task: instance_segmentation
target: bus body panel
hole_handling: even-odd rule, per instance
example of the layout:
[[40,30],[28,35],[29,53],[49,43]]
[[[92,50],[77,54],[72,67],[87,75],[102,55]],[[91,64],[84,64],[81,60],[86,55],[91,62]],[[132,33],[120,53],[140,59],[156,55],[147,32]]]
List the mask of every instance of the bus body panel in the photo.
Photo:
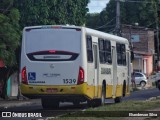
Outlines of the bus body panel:
[[[61,63],[33,63],[27,62],[25,63],[29,65],[26,66],[26,69],[28,77],[28,84],[31,85],[70,85],[74,84],[73,85],[77,84],[78,75],[79,67],[79,62]],[[73,64],[75,64],[74,68],[73,69]],[[51,67],[55,66],[54,67],[54,68]],[[72,70],[72,75],[71,73]]]
[[22,54],[21,56],[23,60],[21,64],[21,71],[26,66],[28,84],[35,85],[58,85],[77,84],[78,75],[79,67],[81,66],[80,63],[81,56],[80,53],[80,49],[81,31],[72,30],[60,29],[55,29],[49,28],[51,29],[40,28],[42,29],[25,29],[24,31],[23,46],[22,50]]
[[[79,96],[78,95],[86,97],[88,99],[94,99],[95,95],[94,97],[94,92],[93,92],[95,88],[94,86],[91,86],[86,83],[84,83],[80,85],[57,85],[59,86],[55,85],[37,85],[39,86],[35,85],[28,85],[22,84],[21,87],[22,92],[23,90],[23,95],[28,97],[31,98],[39,98],[48,96],[52,97],[56,97],[63,96],[67,97],[68,94],[69,95],[75,95]],[[51,91],[46,91],[46,90],[50,90]],[[68,96],[69,97],[71,96]]]
[[[72,101],[71,95],[76,96],[73,100],[78,96],[82,96],[85,97],[85,100],[100,99],[102,94],[102,86],[105,81],[106,87],[106,98],[111,98],[122,97],[124,81],[126,81],[127,86],[126,87],[127,94],[129,94],[130,78],[130,72],[131,72],[129,64],[122,66],[118,65],[114,66],[113,63],[109,64],[101,64],[99,57],[99,38],[110,41],[111,45],[111,49],[114,47],[116,51],[116,47],[117,43],[124,44],[128,53],[128,59],[126,56],[126,60],[130,63],[130,53],[128,40],[124,38],[112,35],[83,27],[69,26],[36,26],[34,27],[28,27],[24,28],[23,33],[22,47],[21,58],[21,66],[20,70],[22,74],[24,68],[26,68],[27,76],[27,80],[28,84],[24,84],[22,79],[22,75],[20,75],[21,84],[21,88],[22,94],[26,96],[31,98],[35,98],[39,97],[41,98],[45,96],[59,98],[62,102],[66,98],[71,99],[68,101]],[[92,40],[92,45],[93,61],[88,63],[87,58],[87,49],[86,36],[91,36]],[[78,78],[82,68],[83,70],[83,74],[81,74],[84,78],[83,84],[78,84]],[[117,51],[114,55],[115,62],[117,65]],[[112,57],[113,59],[113,51],[111,51]],[[95,62],[95,56],[97,56],[97,60]],[[116,66],[116,75],[114,72]],[[78,99],[81,101],[81,98]]]

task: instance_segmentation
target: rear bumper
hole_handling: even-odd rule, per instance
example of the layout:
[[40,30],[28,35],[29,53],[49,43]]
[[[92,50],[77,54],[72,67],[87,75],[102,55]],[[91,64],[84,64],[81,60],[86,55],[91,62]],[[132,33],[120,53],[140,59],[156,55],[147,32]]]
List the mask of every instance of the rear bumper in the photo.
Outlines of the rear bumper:
[[47,94],[43,95],[45,94],[36,94],[38,95],[34,94],[35,95],[31,94],[22,94],[25,96],[32,99],[38,98],[47,99],[52,99],[56,100],[60,102],[68,102],[79,101],[83,102],[90,99],[91,98],[89,98],[85,95],[80,95],[66,94],[68,95],[64,94],[57,95],[53,94],[55,95]]
[[[21,84],[21,87],[20,85],[22,95],[23,95],[29,98],[46,98],[51,97],[49,98],[57,99],[61,101],[69,101],[73,99],[81,99],[82,101],[88,99],[90,99],[89,95],[87,95],[87,83],[84,83],[80,85],[69,85],[63,86],[65,85],[61,86],[62,85],[58,86],[59,85],[55,86],[49,85],[45,86],[33,85],[29,85]],[[47,91],[47,89],[51,90],[52,91]]]

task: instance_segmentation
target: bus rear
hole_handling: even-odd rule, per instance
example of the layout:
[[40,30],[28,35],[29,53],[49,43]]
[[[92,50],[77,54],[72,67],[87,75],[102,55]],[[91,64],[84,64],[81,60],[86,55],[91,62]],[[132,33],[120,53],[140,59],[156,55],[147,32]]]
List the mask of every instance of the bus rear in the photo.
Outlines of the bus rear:
[[38,26],[36,27],[28,27],[24,28],[23,33],[22,47],[21,56],[21,69],[20,67],[21,75],[20,79],[21,81],[21,91],[24,96],[31,98],[42,98],[42,105],[44,108],[53,106],[57,105],[61,101],[70,101],[78,104],[79,99],[84,100],[83,95],[85,91],[84,78],[84,70],[81,64],[81,45],[82,33],[81,28],[74,28],[62,26]]

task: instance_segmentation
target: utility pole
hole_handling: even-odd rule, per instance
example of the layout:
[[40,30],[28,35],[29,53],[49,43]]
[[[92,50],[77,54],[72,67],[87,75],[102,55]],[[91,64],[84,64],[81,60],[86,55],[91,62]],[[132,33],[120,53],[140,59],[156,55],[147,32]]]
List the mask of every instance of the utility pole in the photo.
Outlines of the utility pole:
[[155,12],[155,16],[156,28],[156,32],[157,46],[157,60],[158,70],[160,66],[160,64],[159,60],[160,62],[159,54],[159,32],[158,19],[158,11],[156,2],[154,2]]
[[121,36],[120,27],[120,0],[116,0],[116,35]]
[[[156,32],[157,44],[157,61],[159,61],[160,60],[159,57],[159,33],[158,20],[156,20],[156,28],[157,34]],[[157,18],[156,17],[156,19],[157,19]]]

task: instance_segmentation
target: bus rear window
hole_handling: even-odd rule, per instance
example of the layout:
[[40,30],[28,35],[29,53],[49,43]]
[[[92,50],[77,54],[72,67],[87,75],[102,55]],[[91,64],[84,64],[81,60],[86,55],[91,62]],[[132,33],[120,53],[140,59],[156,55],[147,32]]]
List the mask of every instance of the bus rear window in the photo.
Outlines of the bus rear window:
[[[79,31],[72,29],[34,29],[29,31],[26,31],[25,34],[25,50],[26,54],[32,55],[31,54],[40,52],[43,53],[45,53],[41,51],[64,51],[66,51],[62,53],[67,53],[79,54],[80,52],[80,45],[81,35],[81,31]],[[69,57],[70,54],[68,56],[64,56],[66,54],[63,54],[63,59]],[[35,56],[38,58],[43,57],[41,56]],[[50,57],[52,57],[51,56],[45,56],[45,58]],[[53,57],[53,55],[52,58],[56,58],[57,57]],[[45,55],[47,55],[46,52]],[[61,53],[63,52],[59,52]],[[40,55],[42,55],[41,53]]]

